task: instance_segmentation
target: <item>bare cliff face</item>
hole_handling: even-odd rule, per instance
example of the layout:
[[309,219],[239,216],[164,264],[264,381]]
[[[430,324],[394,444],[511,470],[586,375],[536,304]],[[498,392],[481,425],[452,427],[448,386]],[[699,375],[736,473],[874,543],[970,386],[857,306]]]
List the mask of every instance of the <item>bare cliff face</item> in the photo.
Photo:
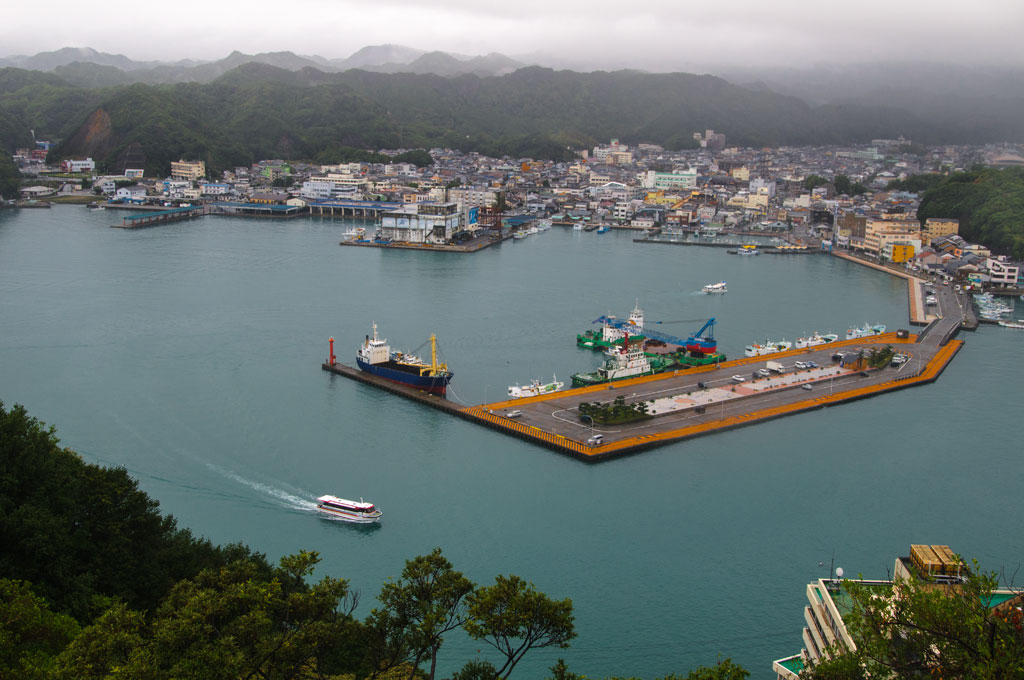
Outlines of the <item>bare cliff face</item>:
[[66,146],[70,153],[95,158],[105,158],[113,149],[116,143],[113,132],[111,116],[104,108],[97,108],[69,140]]

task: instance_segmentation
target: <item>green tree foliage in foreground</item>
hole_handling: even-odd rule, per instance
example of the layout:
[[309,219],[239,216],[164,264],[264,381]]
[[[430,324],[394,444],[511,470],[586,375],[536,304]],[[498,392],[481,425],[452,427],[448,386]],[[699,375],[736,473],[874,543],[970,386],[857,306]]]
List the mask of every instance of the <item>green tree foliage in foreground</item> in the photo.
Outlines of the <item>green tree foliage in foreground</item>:
[[27,582],[0,578],[0,678],[19,678],[23,680],[33,680],[46,678],[53,668],[54,658],[79,634],[79,626],[72,617],[50,611],[45,601],[33,592]]
[[474,585],[451,565],[438,548],[428,555],[417,557],[407,562],[400,579],[384,583],[379,599],[383,606],[372,611],[368,622],[373,634],[376,668],[389,668],[405,663],[410,667],[410,679],[423,660],[430,659],[429,679],[434,680],[437,656],[445,634],[462,625],[466,619],[465,598],[473,591]]
[[[732,662],[730,658],[721,659],[713,666],[700,666],[684,676],[670,674],[659,680],[743,680],[749,676],[749,672],[739,665]],[[571,672],[563,660],[559,659],[555,666],[551,667],[552,674],[550,680],[588,680],[586,676]],[[638,680],[635,678],[608,678],[605,680]]]
[[345,636],[351,620],[350,609],[338,609],[347,592],[347,582],[326,577],[313,586],[306,586],[304,578],[310,574],[319,557],[309,552],[283,558],[270,579],[263,578],[250,562],[239,561],[221,569],[206,569],[194,579],[178,582],[151,617],[118,604],[110,608],[80,634],[58,657],[55,677],[63,679],[104,678],[114,675],[154,679],[191,678],[322,678],[330,675],[319,659],[335,641]]
[[554,646],[567,649],[569,641],[575,637],[571,600],[556,601],[537,591],[533,585],[514,575],[498,575],[494,585],[478,588],[468,596],[469,618],[463,627],[472,638],[486,642],[500,652],[505,660],[495,677],[507,677],[530,649]]
[[1018,168],[996,169],[984,168],[945,176],[925,192],[917,212],[922,223],[928,218],[955,218],[960,220],[959,234],[968,241],[984,244],[995,253],[1007,255],[1017,260],[1024,260],[1024,169]]
[[[312,584],[309,579],[320,559],[316,553],[302,552],[282,558],[276,567],[244,546],[215,547],[177,527],[121,468],[108,469],[85,463],[74,452],[60,447],[55,431],[29,416],[21,405],[6,409],[0,401],[0,626],[0,678],[95,680],[118,677],[169,680],[262,678],[269,680],[408,680],[434,678],[444,636],[457,628],[496,649],[499,666],[486,659],[472,659],[452,678],[468,680],[506,679],[531,649],[567,646],[576,635],[571,601],[552,599],[518,576],[499,575],[491,586],[476,586],[455,569],[439,549],[407,561],[400,577],[383,584],[379,604],[363,622],[354,617],[358,599],[345,580],[325,577]],[[696,680],[742,680],[748,673],[727,659],[711,669],[698,669],[686,677]],[[553,669],[559,679],[580,678],[561,665]]]
[[1024,629],[1020,605],[1003,608],[990,606],[998,581],[996,574],[978,571],[976,562],[965,582],[954,586],[941,586],[916,580],[897,580],[889,593],[881,594],[877,587],[846,580],[842,585],[852,599],[851,611],[843,618],[857,650],[805,670],[801,677],[805,680],[859,680],[863,678],[950,678],[1007,679],[1024,677]]
[[18,198],[21,181],[21,177],[16,165],[9,154],[3,153],[0,157],[0,200],[10,200]]
[[121,468],[109,469],[85,463],[73,452],[60,446],[54,430],[34,419],[18,404],[8,410],[0,401],[0,622],[0,677],[35,678],[293,678],[370,677],[400,680],[424,675],[419,666],[428,661],[432,677],[445,634],[462,625],[474,636],[510,650],[502,672],[506,676],[530,648],[565,644],[575,635],[570,600],[553,601],[516,576],[499,577],[494,586],[477,588],[451,566],[439,549],[407,562],[400,579],[384,584],[379,607],[364,624],[353,616],[357,601],[344,580],[326,577],[311,585],[307,582],[320,558],[313,552],[287,556],[275,567],[243,546],[215,547],[177,527]]
[[0,547],[0,577],[25,580],[57,610],[84,622],[94,613],[99,599],[120,600],[133,609],[154,610],[176,581],[193,577],[205,568],[217,568],[243,558],[267,575],[271,569],[263,557],[240,545],[217,547],[178,527],[175,518],[159,513],[158,503],[145,494],[123,468],[106,468],[86,463],[73,451],[60,447],[54,429],[45,427],[18,405],[6,410],[0,401]]

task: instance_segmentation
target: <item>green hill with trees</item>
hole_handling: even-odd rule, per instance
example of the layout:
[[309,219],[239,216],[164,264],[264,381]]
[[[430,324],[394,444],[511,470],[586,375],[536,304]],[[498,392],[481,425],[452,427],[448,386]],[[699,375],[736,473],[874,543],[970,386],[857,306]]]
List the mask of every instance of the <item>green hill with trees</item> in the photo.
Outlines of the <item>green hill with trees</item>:
[[957,218],[960,222],[959,234],[968,241],[983,244],[995,253],[1007,255],[1017,260],[1024,260],[1024,169],[1018,168],[997,169],[977,168],[967,172],[955,173],[948,176],[927,176],[924,181],[907,178],[908,186],[926,186],[918,211],[918,216],[922,223],[928,218]]
[[[12,68],[0,69],[0,146],[23,144],[32,128],[38,137],[62,141],[53,157],[90,156],[110,167],[129,144],[141,145],[149,171],[162,176],[179,156],[205,160],[213,171],[275,157],[332,162],[344,148],[426,148],[440,146],[501,156],[569,159],[573,148],[586,148],[615,136],[628,143],[651,142],[673,149],[693,147],[692,132],[713,128],[727,133],[730,143],[751,146],[846,144],[902,134],[925,143],[979,142],[977,129],[946,120],[941,123],[897,108],[856,104],[812,106],[798,98],[734,85],[718,77],[680,73],[654,74],[631,71],[581,73],[529,66],[500,77],[465,75],[454,77],[408,73],[379,73],[357,70],[329,74],[310,67],[295,72],[256,62],[241,65],[210,83],[134,84],[99,87],[76,86],[54,74]],[[1023,119],[1016,134],[1024,138]]]

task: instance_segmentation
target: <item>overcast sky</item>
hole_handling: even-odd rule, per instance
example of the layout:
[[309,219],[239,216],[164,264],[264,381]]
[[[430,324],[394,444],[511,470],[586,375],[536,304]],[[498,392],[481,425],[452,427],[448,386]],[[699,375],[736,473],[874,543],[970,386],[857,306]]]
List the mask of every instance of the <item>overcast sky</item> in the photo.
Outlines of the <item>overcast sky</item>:
[[388,43],[467,54],[499,52],[513,56],[547,54],[561,57],[565,64],[606,68],[630,67],[661,71],[706,65],[792,65],[833,62],[873,62],[893,59],[1024,66],[1024,0],[848,0],[844,1],[742,0],[697,3],[692,0],[649,0],[645,2],[598,0],[523,0],[498,3],[485,0],[313,0],[229,2],[182,0],[167,3],[109,0],[100,3],[52,0],[40,6],[18,2],[7,9],[0,30],[0,55],[31,54],[67,46],[89,47],[139,60],[220,59],[235,49],[248,53],[284,50],[333,58],[345,58],[363,46]]

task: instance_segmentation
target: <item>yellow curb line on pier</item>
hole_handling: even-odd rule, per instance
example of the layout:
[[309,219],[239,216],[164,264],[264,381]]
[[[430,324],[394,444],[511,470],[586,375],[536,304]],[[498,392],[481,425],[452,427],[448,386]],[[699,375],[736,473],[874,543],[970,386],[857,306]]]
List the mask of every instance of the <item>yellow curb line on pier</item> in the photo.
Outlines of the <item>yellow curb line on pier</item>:
[[[811,398],[790,404],[763,409],[659,433],[630,437],[596,446],[592,446],[489,412],[503,409],[512,405],[547,401],[565,396],[565,392],[463,408],[462,413],[471,418],[484,421],[491,425],[592,460],[623,454],[633,450],[732,428],[737,426],[818,408],[910,386],[934,381],[963,345],[962,341],[952,340],[942,347],[917,376],[902,379],[898,378],[879,384]],[[891,344],[914,344],[914,340],[897,338],[895,332],[848,341],[836,341],[835,346],[863,344],[865,340],[882,341]],[[666,378],[665,373],[615,382],[616,388],[648,383]],[[721,367],[736,366],[765,360],[764,356],[721,363]],[[573,389],[577,394],[607,389],[608,384]],[[771,358],[800,355],[805,350],[771,354]],[[706,372],[714,367],[685,371],[695,373]]]

